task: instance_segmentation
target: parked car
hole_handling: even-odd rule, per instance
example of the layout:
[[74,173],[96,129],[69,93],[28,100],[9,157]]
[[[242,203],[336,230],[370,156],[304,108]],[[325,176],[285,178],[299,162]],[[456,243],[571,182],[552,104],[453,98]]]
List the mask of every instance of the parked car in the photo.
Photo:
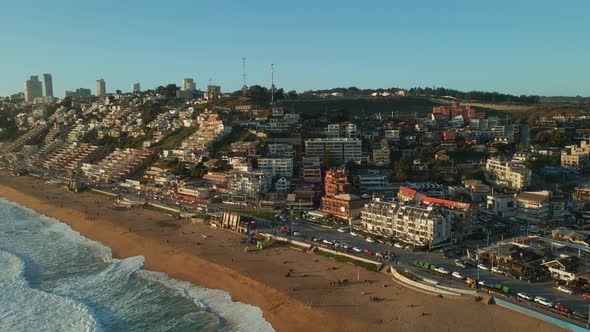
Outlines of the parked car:
[[347,229],[343,227],[342,228],[338,228],[338,232],[344,233],[347,232]]
[[361,249],[357,247],[353,247],[352,250],[358,253],[362,252],[362,249]]
[[582,293],[584,294],[581,294],[582,298],[584,298],[586,300],[590,300],[590,294],[586,293]]
[[399,249],[403,249],[403,245],[400,243],[395,243],[394,246],[395,247]]
[[319,237],[315,237],[311,240],[314,242],[322,242],[322,239]]
[[350,235],[354,236],[358,236],[358,233],[357,233],[353,231],[352,232],[351,230]]
[[491,270],[491,272],[498,274],[505,275],[506,273],[505,271],[498,267],[492,267]]
[[554,304],[550,301],[547,299],[543,297],[537,296],[535,296],[534,301],[535,302],[542,305],[552,308],[554,307]]
[[452,276],[455,278],[463,280],[466,278],[463,276],[458,272],[454,272],[453,271]]
[[325,244],[332,245],[335,244],[331,241],[327,239],[323,239],[322,242]]
[[466,266],[468,266],[477,267],[477,263],[473,261],[467,260],[463,262]]
[[380,252],[376,252],[375,255],[375,256],[379,258],[383,258],[384,256],[385,255]]
[[517,292],[517,297],[530,301],[531,301],[534,299],[526,294],[527,293],[520,292],[518,294]]
[[296,226],[300,224],[296,221],[292,221],[291,224],[291,225]]
[[294,231],[293,234],[293,236],[305,238],[307,236],[303,233],[298,231]]
[[478,283],[481,287],[482,286],[489,288],[493,288],[494,286],[494,285],[490,283],[486,283],[488,282],[481,280],[483,281],[479,281]]
[[434,271],[445,275],[449,275],[450,273],[450,271],[449,271],[443,267],[437,267]]
[[376,241],[370,237],[367,237],[365,240],[366,242],[373,243]]
[[376,241],[382,244],[384,244],[384,241],[381,239],[376,239]]
[[558,285],[557,290],[563,293],[570,294],[568,295],[573,295],[573,290],[570,289],[564,286],[559,286]]
[[479,269],[488,271],[489,269],[488,267],[482,264],[478,264],[477,267]]
[[410,245],[406,245],[404,248],[405,250],[412,251],[413,249],[414,248]]
[[466,266],[463,261],[462,261],[458,259],[455,260],[455,265],[458,267],[465,269],[466,267]]
[[573,311],[573,310],[566,306],[559,303],[555,304],[554,308],[559,311],[566,313],[572,313]]
[[373,255],[373,252],[369,249],[365,249],[363,252],[364,254],[369,255]]

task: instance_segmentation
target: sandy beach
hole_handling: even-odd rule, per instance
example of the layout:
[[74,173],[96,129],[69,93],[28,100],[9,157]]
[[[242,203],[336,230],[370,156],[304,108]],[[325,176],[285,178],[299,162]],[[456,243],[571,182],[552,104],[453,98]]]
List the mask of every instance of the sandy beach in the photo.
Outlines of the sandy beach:
[[[468,300],[440,298],[402,287],[392,281],[389,275],[360,269],[351,264],[334,262],[330,259],[280,245],[260,251],[245,252],[246,245],[239,243],[239,235],[200,224],[190,224],[183,220],[177,220],[159,212],[138,208],[127,210],[113,209],[113,199],[89,192],[77,194],[66,191],[63,187],[30,176],[12,177],[5,171],[0,171],[0,196],[66,223],[84,236],[110,247],[115,257],[122,258],[141,255],[145,257],[145,269],[164,272],[174,278],[191,282],[202,287],[224,290],[231,294],[233,300],[257,306],[263,311],[264,317],[278,331],[474,331],[559,331],[559,327],[492,305],[487,305]],[[342,287],[332,286],[330,282],[338,279],[351,279],[351,284]],[[293,269],[293,277],[286,278],[284,273]],[[379,302],[370,301],[371,296],[382,298]]]

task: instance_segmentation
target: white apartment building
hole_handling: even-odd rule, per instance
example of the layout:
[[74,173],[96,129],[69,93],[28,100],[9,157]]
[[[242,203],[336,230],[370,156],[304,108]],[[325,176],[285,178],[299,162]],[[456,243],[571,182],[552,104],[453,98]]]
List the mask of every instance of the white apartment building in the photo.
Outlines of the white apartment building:
[[362,159],[362,143],[360,139],[354,138],[313,138],[305,141],[305,155],[311,157],[318,157],[323,160],[326,155],[330,156],[335,163],[345,163],[349,161],[360,162]]
[[577,170],[586,169],[590,166],[590,141],[581,141],[580,145],[576,145],[566,146],[564,150],[561,151],[561,165],[564,167]]
[[293,158],[258,158],[258,168],[261,170],[266,172],[272,176],[287,177],[293,177]]
[[374,199],[363,207],[361,211],[361,224],[363,229],[370,233],[389,236],[393,236],[405,242],[420,246],[435,245],[445,241],[449,239],[451,234],[451,221],[438,209],[431,207],[427,207],[416,205],[406,205],[401,203],[391,202],[384,202],[378,199]]
[[532,172],[520,161],[505,161],[495,158],[489,158],[486,163],[486,171],[493,175],[495,181],[498,184],[506,185],[516,189],[524,189],[530,185]]
[[269,157],[295,158],[295,150],[291,144],[283,143],[272,143],[268,144],[268,153]]

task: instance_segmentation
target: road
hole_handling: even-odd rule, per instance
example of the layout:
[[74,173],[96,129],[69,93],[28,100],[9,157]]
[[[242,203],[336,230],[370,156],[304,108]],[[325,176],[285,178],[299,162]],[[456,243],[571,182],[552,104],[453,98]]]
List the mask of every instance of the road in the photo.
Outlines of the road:
[[[318,237],[325,239],[347,243],[362,249],[369,249],[374,252],[382,252],[387,250],[393,252],[397,255],[399,261],[410,264],[418,260],[424,261],[435,265],[444,267],[451,272],[457,271],[466,277],[474,279],[478,278],[478,269],[474,267],[460,268],[455,265],[454,259],[447,259],[443,257],[443,254],[437,251],[431,252],[418,251],[414,252],[408,250],[395,248],[386,244],[366,242],[364,238],[358,236],[354,236],[347,232],[343,233],[339,232],[336,228],[327,228],[314,223],[303,221],[297,221],[298,225],[292,226],[293,231],[298,231],[306,234],[305,242],[311,242],[311,238]],[[561,303],[580,313],[588,313],[590,306],[590,301],[585,300],[578,294],[570,295],[557,291],[553,282],[535,283],[529,283],[526,281],[518,280],[510,276],[496,274],[489,271],[479,270],[479,279],[492,284],[499,284],[509,287],[514,293],[523,292],[532,297],[537,296],[543,296],[555,303]],[[302,240],[301,238],[291,237],[295,239]]]

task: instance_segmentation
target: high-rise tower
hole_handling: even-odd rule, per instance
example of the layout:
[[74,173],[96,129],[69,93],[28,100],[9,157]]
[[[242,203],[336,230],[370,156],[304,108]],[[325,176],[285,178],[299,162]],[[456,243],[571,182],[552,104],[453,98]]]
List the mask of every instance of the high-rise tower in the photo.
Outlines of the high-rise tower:
[[53,89],[52,78],[51,74],[43,74],[43,88],[44,96],[47,97],[53,97]]

